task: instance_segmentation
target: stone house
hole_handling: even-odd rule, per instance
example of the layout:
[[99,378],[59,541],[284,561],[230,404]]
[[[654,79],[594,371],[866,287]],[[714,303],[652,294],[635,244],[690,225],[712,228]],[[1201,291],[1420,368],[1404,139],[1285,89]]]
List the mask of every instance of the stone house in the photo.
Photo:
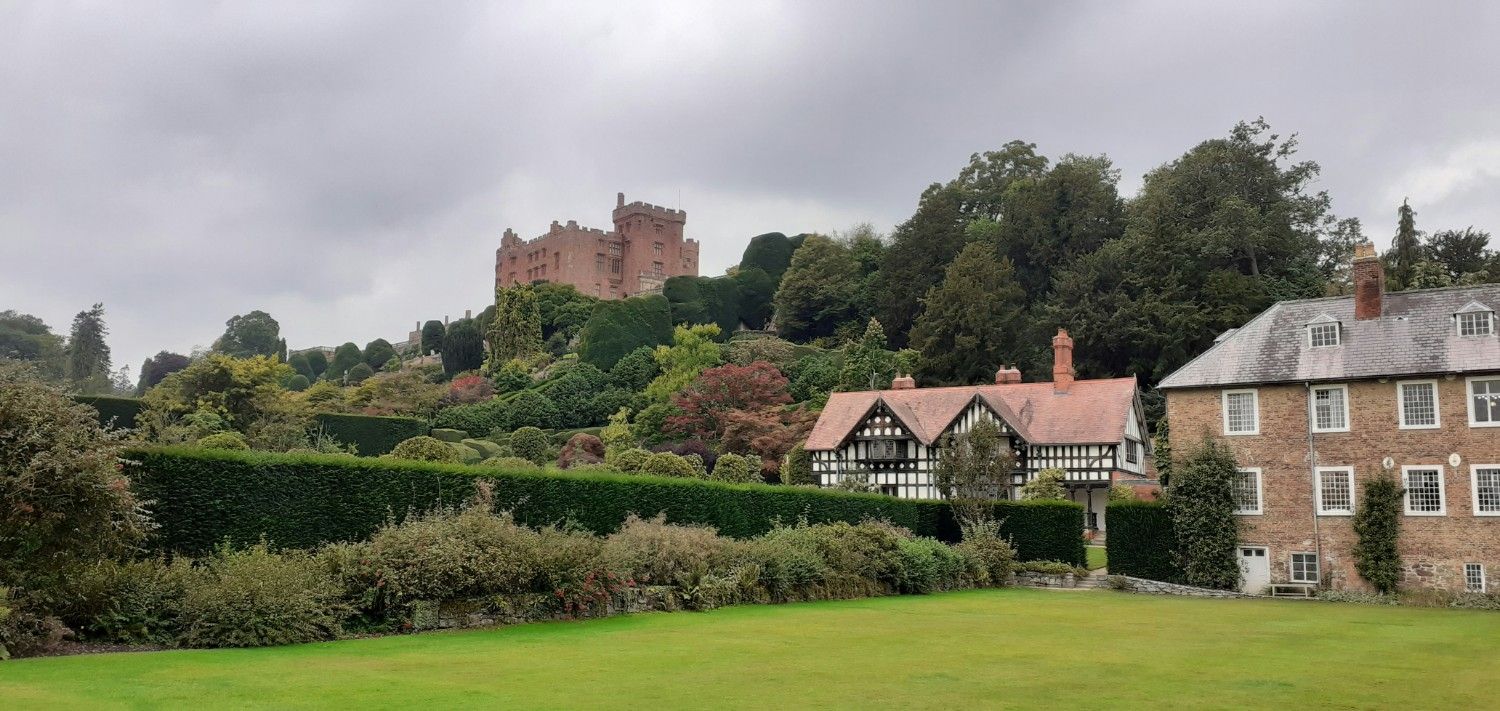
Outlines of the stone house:
[[1054,339],[1054,381],[1023,383],[1019,369],[1001,367],[993,384],[949,387],[918,388],[912,377],[897,377],[888,390],[833,393],[805,443],[819,487],[835,487],[850,479],[862,480],[878,492],[904,498],[941,498],[933,473],[949,435],[967,432],[981,417],[997,423],[1009,439],[1018,464],[1010,483],[1000,494],[1005,498],[1018,498],[1021,487],[1044,468],[1063,468],[1070,499],[1085,505],[1087,530],[1104,531],[1109,486],[1118,481],[1137,482],[1150,476],[1150,441],[1135,378],[1076,380],[1072,365],[1073,340],[1062,330]]
[[496,251],[495,284],[497,288],[536,281],[572,284],[582,293],[604,299],[615,299],[660,291],[666,279],[673,276],[698,276],[699,244],[696,240],[684,238],[685,212],[637,201],[626,205],[623,193],[619,193],[612,217],[615,229],[608,231],[580,226],[571,219],[564,225],[554,221],[547,233],[530,240],[523,240],[507,228]]
[[1163,380],[1172,450],[1184,454],[1208,437],[1228,444],[1242,468],[1235,483],[1241,535],[1240,557],[1244,589],[1255,592],[1272,583],[1368,589],[1355,570],[1353,518],[1367,480],[1388,469],[1406,488],[1400,543],[1406,585],[1473,591],[1495,590],[1490,578],[1500,564],[1500,347],[1494,311],[1500,303],[1500,284],[1385,293],[1382,266],[1371,244],[1358,246],[1353,266],[1355,295],[1281,302],[1221,337],[1213,347]]

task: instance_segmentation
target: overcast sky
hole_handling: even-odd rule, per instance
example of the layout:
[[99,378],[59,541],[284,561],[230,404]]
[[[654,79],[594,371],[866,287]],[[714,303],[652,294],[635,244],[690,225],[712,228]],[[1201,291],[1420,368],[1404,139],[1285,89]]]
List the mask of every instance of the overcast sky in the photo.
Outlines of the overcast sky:
[[0,306],[37,314],[65,333],[73,314],[99,300],[106,305],[116,366],[212,342],[230,316],[259,308],[273,313],[292,347],[403,338],[416,321],[482,308],[492,297],[493,253],[506,226],[535,237],[554,219],[607,228],[616,193],[688,211],[687,233],[702,242],[704,274],[723,273],[755,233],[841,230],[866,220],[883,232],[910,215],[924,186],[953,177],[971,154],[1023,138],[1054,159],[1068,152],[1109,155],[1123,172],[1122,192],[1133,195],[1143,173],[1241,121],[1263,115],[1279,133],[1300,133],[1303,158],[1317,160],[1339,216],[1357,216],[1381,248],[1388,244],[1401,198],[1410,195],[1423,230],[1473,225],[1500,232],[1500,4],[1249,3],[1211,10],[1184,3],[935,3],[706,2],[654,3],[264,2],[0,2]]

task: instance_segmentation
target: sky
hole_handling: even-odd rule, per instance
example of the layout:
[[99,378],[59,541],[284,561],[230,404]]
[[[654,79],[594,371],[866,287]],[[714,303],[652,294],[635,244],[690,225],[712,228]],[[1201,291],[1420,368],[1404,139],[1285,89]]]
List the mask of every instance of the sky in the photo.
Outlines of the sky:
[[262,308],[278,319],[291,348],[404,338],[417,321],[477,311],[492,299],[494,250],[507,226],[531,238],[559,219],[607,229],[616,194],[688,211],[687,234],[702,243],[702,273],[722,274],[755,234],[845,230],[864,221],[885,233],[910,215],[924,186],[953,178],[971,155],[1022,138],[1053,159],[1068,153],[1109,155],[1121,172],[1121,194],[1134,195],[1144,173],[1242,121],[1264,116],[1279,134],[1299,134],[1301,159],[1317,160],[1338,217],[1359,217],[1378,247],[1388,246],[1401,200],[1410,198],[1421,230],[1474,227],[1500,232],[1500,78],[1493,39],[1500,33],[1500,3],[1361,3],[949,2],[403,2],[93,2],[0,0],[0,307],[38,315],[64,334],[75,312],[104,302],[115,364],[133,368],[153,352],[209,346],[231,316]]

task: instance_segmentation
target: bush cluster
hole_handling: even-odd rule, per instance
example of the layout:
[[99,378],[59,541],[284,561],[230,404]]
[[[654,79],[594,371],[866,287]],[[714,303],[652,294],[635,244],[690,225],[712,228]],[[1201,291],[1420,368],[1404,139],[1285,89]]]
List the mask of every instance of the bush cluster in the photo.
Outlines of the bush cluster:
[[1111,501],[1105,511],[1110,531],[1105,544],[1110,573],[1152,580],[1180,583],[1184,580],[1175,552],[1180,548],[1171,514],[1165,503],[1141,501]]

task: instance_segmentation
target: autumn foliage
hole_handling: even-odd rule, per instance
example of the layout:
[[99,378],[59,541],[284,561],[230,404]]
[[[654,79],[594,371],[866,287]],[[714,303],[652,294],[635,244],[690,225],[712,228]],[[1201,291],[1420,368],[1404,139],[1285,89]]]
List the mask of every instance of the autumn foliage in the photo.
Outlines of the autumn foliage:
[[740,412],[755,412],[782,406],[792,401],[788,391],[789,381],[776,367],[765,361],[756,361],[744,366],[729,364],[705,370],[683,390],[673,396],[672,403],[682,412],[667,419],[665,426],[668,432],[711,441],[723,437],[731,415]]

